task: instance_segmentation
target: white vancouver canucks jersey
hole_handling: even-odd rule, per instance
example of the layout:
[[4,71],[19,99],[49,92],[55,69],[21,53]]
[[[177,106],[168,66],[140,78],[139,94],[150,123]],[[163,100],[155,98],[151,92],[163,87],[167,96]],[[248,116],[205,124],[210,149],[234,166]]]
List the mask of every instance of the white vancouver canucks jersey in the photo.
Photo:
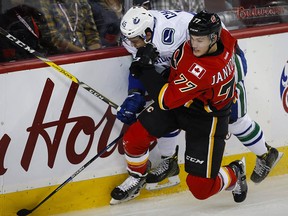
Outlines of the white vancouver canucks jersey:
[[[152,42],[156,47],[159,53],[159,56],[155,64],[156,70],[159,72],[161,72],[166,68],[170,66],[170,60],[173,53],[181,44],[189,38],[188,29],[188,25],[194,15],[190,13],[182,11],[167,10],[163,11],[150,10],[151,14],[155,17],[155,23],[153,31]],[[129,52],[135,57],[137,52],[137,49],[131,45],[130,41],[126,39],[123,43],[123,45],[127,50]]]

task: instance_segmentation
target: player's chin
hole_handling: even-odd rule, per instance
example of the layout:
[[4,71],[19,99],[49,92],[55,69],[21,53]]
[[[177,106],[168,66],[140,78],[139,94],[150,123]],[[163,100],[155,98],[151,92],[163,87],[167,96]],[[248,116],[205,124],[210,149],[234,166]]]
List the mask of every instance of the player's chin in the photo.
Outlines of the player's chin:
[[199,57],[203,55],[203,53],[199,51],[195,50],[193,50],[193,52],[194,56]]

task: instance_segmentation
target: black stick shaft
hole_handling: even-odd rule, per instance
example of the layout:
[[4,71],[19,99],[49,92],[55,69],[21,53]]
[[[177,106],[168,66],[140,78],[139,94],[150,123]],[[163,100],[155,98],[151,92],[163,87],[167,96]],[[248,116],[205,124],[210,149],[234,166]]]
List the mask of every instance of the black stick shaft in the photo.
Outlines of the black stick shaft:
[[102,150],[96,155],[87,162],[74,173],[65,181],[60,185],[45,198],[37,205],[32,209],[31,210],[23,209],[19,210],[17,213],[17,215],[27,215],[31,213],[39,207],[49,199],[62,188],[75,177],[87,167],[94,161],[104,153],[110,148],[114,145],[122,138],[123,134],[120,134],[116,139],[109,144]]

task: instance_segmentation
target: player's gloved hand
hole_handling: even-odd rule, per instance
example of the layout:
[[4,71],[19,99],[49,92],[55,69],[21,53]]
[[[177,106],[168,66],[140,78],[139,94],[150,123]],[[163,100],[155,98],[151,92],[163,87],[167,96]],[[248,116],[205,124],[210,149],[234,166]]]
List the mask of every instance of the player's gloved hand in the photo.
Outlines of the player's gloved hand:
[[141,93],[137,92],[133,92],[133,93],[128,95],[128,96],[125,100],[121,106],[121,108],[117,113],[117,119],[118,119],[122,122],[129,125],[135,122],[136,120],[136,114],[142,110],[146,103],[145,98]]
[[129,69],[130,69],[130,71],[131,75],[137,78],[141,76],[142,72],[142,69],[146,68],[146,69],[150,68],[154,68],[154,64],[159,55],[159,53],[154,45],[150,43],[149,43],[145,45],[145,46],[138,49],[136,56],[131,65]]

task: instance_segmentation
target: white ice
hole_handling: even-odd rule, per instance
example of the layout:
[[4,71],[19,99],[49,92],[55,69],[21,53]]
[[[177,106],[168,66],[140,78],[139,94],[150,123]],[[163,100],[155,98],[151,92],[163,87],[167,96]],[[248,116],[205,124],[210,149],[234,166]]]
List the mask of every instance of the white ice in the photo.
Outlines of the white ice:
[[246,200],[242,203],[234,203],[231,192],[224,191],[206,200],[202,201],[197,200],[187,191],[179,193],[166,195],[143,199],[136,199],[128,202],[113,206],[107,206],[100,208],[63,214],[57,216],[133,216],[211,216],[273,216],[288,216],[288,175],[284,175],[282,176],[269,177],[261,183],[257,185],[250,181],[248,181],[249,190]]

